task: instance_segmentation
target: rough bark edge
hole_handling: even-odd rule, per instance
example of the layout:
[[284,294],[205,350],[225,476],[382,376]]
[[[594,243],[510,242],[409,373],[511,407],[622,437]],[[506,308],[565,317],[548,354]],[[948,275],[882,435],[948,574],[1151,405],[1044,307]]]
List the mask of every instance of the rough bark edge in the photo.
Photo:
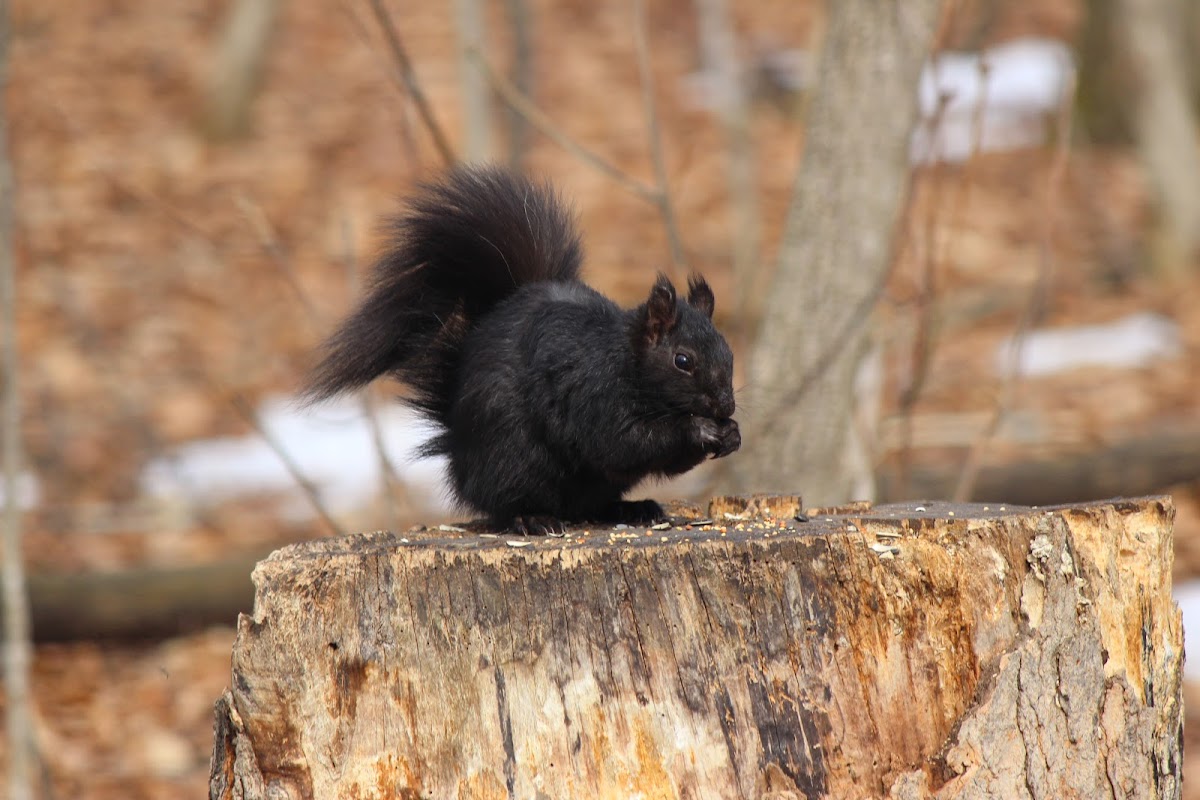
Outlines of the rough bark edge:
[[[895,800],[995,797],[1016,798],[1051,797],[1066,784],[1082,797],[1095,796],[1096,786],[1088,784],[1094,765],[1083,761],[1074,770],[1061,753],[1047,752],[1042,740],[1049,727],[1067,728],[1066,733],[1049,737],[1052,744],[1064,735],[1083,750],[1093,746],[1104,767],[1106,796],[1176,798],[1182,796],[1183,710],[1181,701],[1181,652],[1159,656],[1154,651],[1181,637],[1181,618],[1177,606],[1168,620],[1152,616],[1150,592],[1163,591],[1170,597],[1172,503],[1161,497],[1154,518],[1128,520],[1135,506],[1118,502],[1062,511],[1063,522],[1031,542],[1028,560],[1031,567],[1021,594],[1021,608],[1028,615],[1024,641],[1001,657],[992,674],[980,678],[978,702],[964,714],[939,754],[922,768],[898,775],[887,795]],[[1152,570],[1158,565],[1162,578],[1156,588],[1137,586],[1143,618],[1140,659],[1133,663],[1122,657],[1119,630],[1103,618],[1101,606],[1122,576],[1110,564],[1097,563],[1097,554],[1120,555],[1141,540],[1139,524],[1166,526],[1165,553],[1142,552]],[[1087,541],[1079,523],[1090,516],[1092,525],[1117,532],[1122,539],[1108,544]],[[1045,680],[1038,680],[1048,663],[1059,671],[1053,696],[1043,690]],[[1147,676],[1143,671],[1161,661],[1166,667]],[[1102,657],[1102,664],[1084,662]],[[1049,613],[1049,626],[1040,625]],[[1036,691],[1024,690],[1032,682]]]
[[209,800],[255,800],[266,797],[265,783],[257,765],[253,750],[233,701],[231,692],[227,690],[214,705],[214,747],[210,765]]

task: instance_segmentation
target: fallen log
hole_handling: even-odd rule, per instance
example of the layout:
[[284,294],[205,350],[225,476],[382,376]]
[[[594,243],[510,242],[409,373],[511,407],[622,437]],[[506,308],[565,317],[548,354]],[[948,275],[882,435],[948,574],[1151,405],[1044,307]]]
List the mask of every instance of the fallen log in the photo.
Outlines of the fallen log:
[[[1031,505],[1093,501],[1119,494],[1150,494],[1163,491],[1174,485],[1200,480],[1200,424],[1172,422],[1163,424],[1090,450],[1063,453],[1053,456],[1025,458],[1011,463],[983,466],[977,477],[969,499],[978,502],[1004,500]],[[905,474],[893,464],[875,471],[879,495],[888,500],[953,496],[962,472],[961,465],[915,464]]]
[[147,568],[78,574],[35,573],[29,576],[28,587],[33,639],[38,642],[109,639],[134,640],[168,638],[219,624],[232,626],[239,612],[251,609],[254,593],[249,574],[262,552],[202,565],[171,568]]
[[445,533],[359,535],[288,546],[257,565],[254,614],[239,619],[231,688],[217,704],[210,798],[783,798],[1180,797],[1182,623],[1170,596],[1172,505],[1167,497],[1045,509],[998,506],[856,506],[802,518],[795,497],[714,500],[709,519],[677,519],[672,527],[572,530],[562,539]]

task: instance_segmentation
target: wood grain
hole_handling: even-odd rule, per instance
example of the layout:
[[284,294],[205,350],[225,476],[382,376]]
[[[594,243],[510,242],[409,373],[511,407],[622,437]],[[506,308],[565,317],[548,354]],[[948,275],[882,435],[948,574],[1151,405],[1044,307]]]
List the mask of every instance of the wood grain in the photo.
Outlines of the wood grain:
[[711,525],[679,518],[675,527],[573,530],[561,540],[444,532],[365,534],[280,549],[257,567],[255,614],[240,618],[230,693],[218,703],[212,798],[468,798],[1179,797],[1182,629],[1170,592],[1172,505],[1166,497],[1048,509],[935,505],[856,506],[798,521],[799,498],[715,500]]

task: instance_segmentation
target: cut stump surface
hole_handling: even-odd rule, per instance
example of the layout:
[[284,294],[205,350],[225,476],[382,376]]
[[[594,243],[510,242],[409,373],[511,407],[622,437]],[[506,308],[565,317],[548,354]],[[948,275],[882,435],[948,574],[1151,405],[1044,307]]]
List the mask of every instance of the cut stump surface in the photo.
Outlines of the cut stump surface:
[[995,505],[858,505],[799,517],[798,498],[718,499],[703,520],[695,512],[668,528],[578,529],[559,539],[439,531],[365,534],[288,546],[258,564],[255,612],[239,619],[231,689],[219,702],[210,795],[214,798],[908,798],[1180,797],[1182,624],[1170,588],[1172,505],[1167,497],[1043,509]]

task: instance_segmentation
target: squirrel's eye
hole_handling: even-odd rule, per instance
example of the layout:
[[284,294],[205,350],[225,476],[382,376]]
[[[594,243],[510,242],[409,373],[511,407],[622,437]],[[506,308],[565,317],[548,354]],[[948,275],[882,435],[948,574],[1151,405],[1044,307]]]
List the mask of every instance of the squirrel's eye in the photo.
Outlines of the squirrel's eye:
[[683,353],[676,353],[674,357],[674,365],[682,371],[690,373],[693,369],[693,363],[691,357]]

